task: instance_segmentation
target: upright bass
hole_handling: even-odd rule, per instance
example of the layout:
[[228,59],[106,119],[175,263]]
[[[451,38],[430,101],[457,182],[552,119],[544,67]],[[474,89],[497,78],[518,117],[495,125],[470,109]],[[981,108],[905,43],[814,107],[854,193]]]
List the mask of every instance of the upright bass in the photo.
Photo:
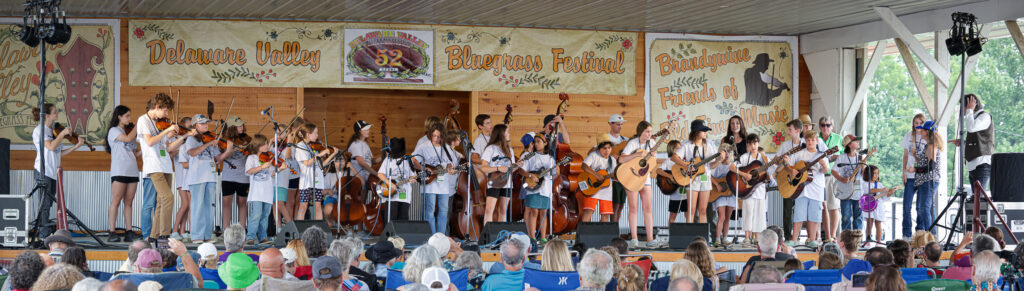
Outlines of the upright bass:
[[[483,222],[483,216],[485,209],[485,193],[486,185],[482,180],[485,175],[478,171],[464,171],[459,174],[457,181],[456,193],[452,198],[452,203],[449,221],[449,226],[452,230],[451,235],[460,239],[479,240]],[[458,131],[463,132],[458,122],[454,117],[458,112],[458,102],[453,100],[447,120],[451,120]],[[467,135],[463,135],[461,146],[465,152],[472,152],[472,146]],[[511,105],[506,105],[506,119],[511,119]],[[467,160],[460,160],[459,165],[464,164]],[[476,154],[463,155],[468,158]]]
[[[558,141],[558,130],[556,126],[550,143],[554,146],[556,159],[562,161],[569,159],[567,163],[559,165],[559,174],[552,183],[553,189],[551,216],[551,234],[562,234],[574,231],[580,220],[579,214],[582,213],[583,200],[584,196],[575,189],[574,185],[578,184],[577,176],[583,172],[582,165],[584,158],[571,150],[569,145]],[[569,96],[565,93],[559,93],[560,102],[556,109],[555,114],[561,117],[567,112]]]
[[[383,193],[375,188],[383,184],[379,175],[368,175],[365,188],[366,197],[364,205],[365,213],[365,217],[363,221],[363,226],[367,233],[374,236],[380,235],[384,229],[390,209],[388,209],[387,205],[383,200],[384,198],[377,193]],[[389,138],[387,137],[386,122],[387,118],[382,114],[379,118],[381,123],[380,130],[382,141],[382,150],[389,149]],[[389,154],[384,151],[383,155]]]

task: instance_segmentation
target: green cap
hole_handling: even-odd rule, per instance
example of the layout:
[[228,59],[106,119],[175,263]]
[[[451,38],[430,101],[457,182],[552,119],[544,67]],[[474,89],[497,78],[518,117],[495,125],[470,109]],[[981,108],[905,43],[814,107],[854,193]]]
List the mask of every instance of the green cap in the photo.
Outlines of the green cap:
[[234,253],[229,255],[226,261],[218,267],[217,271],[219,276],[228,288],[246,288],[255,282],[259,276],[258,268],[251,258],[247,254],[241,253]]

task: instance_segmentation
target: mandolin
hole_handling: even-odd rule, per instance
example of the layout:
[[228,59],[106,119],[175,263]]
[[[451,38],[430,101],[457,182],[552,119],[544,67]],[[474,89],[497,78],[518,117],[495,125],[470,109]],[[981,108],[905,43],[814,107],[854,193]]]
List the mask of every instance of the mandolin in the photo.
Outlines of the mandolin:
[[740,198],[744,199],[748,198],[753,192],[752,190],[760,184],[768,181],[767,169],[781,162],[785,156],[791,155],[803,149],[806,145],[802,144],[792,149],[787,152],[777,155],[769,162],[765,164],[760,160],[756,160],[746,166],[737,169],[752,176],[750,180],[744,180],[736,173],[730,171],[726,176],[729,186],[737,193]]
[[703,166],[718,158],[721,154],[721,152],[729,152],[734,151],[734,146],[730,144],[724,144],[719,148],[719,152],[709,157],[702,159],[700,157],[694,156],[694,160],[687,164],[678,164],[672,167],[671,173],[676,182],[681,186],[689,186],[693,179],[698,176],[706,173],[706,167]]
[[655,152],[653,150],[658,148],[664,143],[668,136],[666,133],[670,130],[666,128],[658,132],[659,138],[655,145],[651,147],[652,151],[647,151],[642,157],[634,159],[624,163],[620,164],[616,171],[616,175],[619,181],[627,190],[635,192],[641,190],[646,182],[649,173],[656,168],[657,161],[654,156]]
[[525,188],[532,191],[536,191],[543,183],[547,178],[547,176],[551,171],[572,161],[572,157],[566,156],[555,165],[555,167],[528,172],[530,173],[524,177]]
[[[507,168],[507,172],[503,172],[495,171],[488,174],[487,179],[487,183],[488,187],[493,188],[501,188],[506,185],[511,176],[511,174],[521,167],[517,164],[513,164]],[[522,160],[528,160],[533,157],[537,153],[533,152],[529,152],[524,156]]]
[[779,192],[782,197],[786,199],[797,199],[801,194],[806,184],[813,181],[812,175],[807,175],[806,172],[822,159],[837,152],[839,147],[833,147],[820,155],[820,156],[810,162],[800,161],[792,167],[797,169],[797,173],[793,175],[788,171],[781,167],[775,174],[776,181],[778,182]]

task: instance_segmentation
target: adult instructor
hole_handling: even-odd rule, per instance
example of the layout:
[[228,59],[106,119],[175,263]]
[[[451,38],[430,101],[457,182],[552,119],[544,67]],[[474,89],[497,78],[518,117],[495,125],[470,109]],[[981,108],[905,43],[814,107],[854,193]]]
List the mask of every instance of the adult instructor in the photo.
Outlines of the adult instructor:
[[964,155],[967,160],[965,169],[969,172],[969,180],[972,185],[976,181],[980,183],[984,189],[988,190],[991,171],[991,161],[994,148],[994,129],[992,117],[989,113],[984,110],[984,106],[976,94],[971,93],[966,95],[963,100],[965,109],[964,116],[964,126],[967,131],[964,146]]

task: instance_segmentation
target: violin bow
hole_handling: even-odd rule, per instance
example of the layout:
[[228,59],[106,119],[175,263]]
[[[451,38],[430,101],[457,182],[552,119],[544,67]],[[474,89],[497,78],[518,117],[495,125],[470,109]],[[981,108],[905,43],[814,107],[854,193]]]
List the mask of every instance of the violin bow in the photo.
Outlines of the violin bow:
[[[218,126],[218,132],[217,139],[221,139],[220,138],[226,130],[226,127],[223,118]],[[230,116],[230,112],[232,111],[234,100],[235,102],[235,96],[233,96],[229,104],[229,107],[225,116],[225,118],[229,116]]]

